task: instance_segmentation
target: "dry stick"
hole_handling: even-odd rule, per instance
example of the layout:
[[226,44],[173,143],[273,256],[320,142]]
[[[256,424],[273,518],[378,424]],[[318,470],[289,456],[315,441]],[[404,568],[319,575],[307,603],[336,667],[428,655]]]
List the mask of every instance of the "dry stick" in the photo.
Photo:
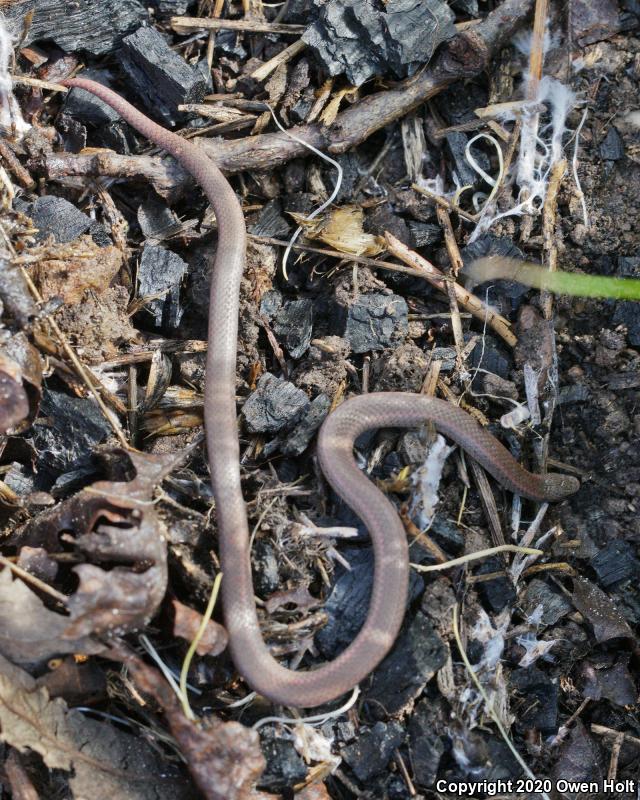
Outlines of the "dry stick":
[[457,214],[466,220],[474,223],[477,219],[477,215],[473,215],[465,211],[457,205],[448,200],[446,197],[437,194],[417,184],[412,183],[411,188],[421,194],[433,200],[437,206]]
[[618,736],[623,735],[625,742],[626,742],[640,748],[640,738],[635,737],[628,733],[624,732],[620,732],[598,724],[591,724],[590,728],[591,732],[597,735],[601,735],[615,740]]
[[495,546],[502,546],[506,545],[506,541],[497,506],[496,501],[485,471],[475,460],[471,458],[469,464],[475,482],[480,495],[480,500],[486,517],[488,521],[492,540]]
[[[537,99],[540,82],[542,75],[544,56],[544,38],[548,8],[548,0],[536,0],[534,23],[533,27],[526,94],[526,101],[533,102]],[[521,148],[520,153],[526,152],[530,155],[526,161],[521,160],[518,177],[528,180],[533,173],[534,165],[533,161],[536,150],[536,138],[538,134],[540,113],[536,111],[524,119],[521,134]],[[533,216],[524,217],[522,226],[521,237],[522,242],[528,240],[533,222]],[[528,199],[523,194],[523,200]],[[528,196],[528,190],[524,192]]]
[[450,261],[450,270],[451,274],[445,284],[450,306],[452,329],[457,353],[458,369],[463,370],[462,351],[464,347],[464,338],[455,288],[456,279],[463,264],[455,238],[448,211],[438,205],[436,208],[437,218],[444,232],[445,243]]
[[201,30],[232,30],[250,33],[265,33],[301,36],[307,28],[303,25],[279,24],[264,22],[253,19],[234,20],[177,16],[171,18],[170,23],[173,30],[179,34],[185,34]]
[[475,317],[483,321],[503,339],[509,346],[514,347],[517,343],[517,339],[511,330],[510,322],[500,315],[494,312],[481,300],[456,283],[449,281],[445,275],[435,266],[387,232],[385,236],[387,247],[390,253],[413,267],[412,274],[418,274],[442,292],[446,292],[445,283],[451,283],[456,293],[457,301]]
[[[553,272],[557,270],[557,248],[555,238],[555,233],[557,210],[557,198],[561,183],[567,168],[567,163],[564,159],[553,165],[543,208],[543,246],[546,260],[549,271]],[[551,422],[557,403],[557,389],[554,381],[551,381],[551,386],[545,410],[544,421],[544,437],[536,443],[533,448],[541,470],[545,469],[548,456]],[[541,302],[544,318],[550,321],[553,316],[553,294],[544,291],[541,295]],[[554,353],[553,373],[556,369],[557,357]]]
[[24,188],[30,189],[35,186],[35,181],[30,174],[22,165],[11,148],[4,139],[0,138],[0,157],[7,165],[10,171]]
[[[401,273],[423,278],[425,277],[424,270],[416,269],[393,263],[364,256],[358,256],[327,248],[321,248],[296,243],[291,245],[291,249],[295,250],[339,259],[343,261],[353,262],[375,268],[380,268]],[[270,237],[248,234],[248,238],[257,241],[283,247],[287,247],[289,242]]]
[[[335,153],[343,153],[364,141],[374,133],[407,114],[444,90],[457,80],[473,77],[485,69],[491,57],[511,36],[532,8],[534,0],[506,0],[480,23],[469,30],[459,34],[444,45],[440,53],[424,71],[393,88],[370,95],[339,114],[331,127],[314,124],[292,128],[291,133],[318,148]],[[158,157],[104,155],[100,156],[60,154],[46,156],[47,175],[50,179],[93,172],[108,177],[144,176],[149,178],[165,196],[176,192],[176,188],[191,188],[192,182],[186,173],[169,160]],[[265,170],[280,166],[291,159],[308,155],[304,145],[278,132],[222,142],[200,139],[199,144],[220,169],[229,174],[250,170]],[[198,20],[200,26],[213,22]]]
[[[562,180],[567,170],[567,161],[563,159],[554,164],[550,175],[548,187],[543,209],[543,246],[547,267],[550,272],[557,272],[557,246],[555,238],[555,231],[557,212],[557,199]],[[545,319],[550,320],[553,314],[553,295],[549,292],[542,292],[542,306]]]
[[263,81],[282,64],[287,63],[300,53],[306,48],[306,43],[301,39],[299,39],[255,70],[250,76],[257,81]]

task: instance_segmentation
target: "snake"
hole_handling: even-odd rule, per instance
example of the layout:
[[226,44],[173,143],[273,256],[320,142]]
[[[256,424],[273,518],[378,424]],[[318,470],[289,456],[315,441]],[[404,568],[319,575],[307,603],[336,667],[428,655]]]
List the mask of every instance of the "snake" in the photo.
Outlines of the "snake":
[[407,604],[409,577],[409,557],[406,533],[395,506],[359,468],[354,455],[354,441],[365,431],[382,428],[415,428],[429,421],[479,463],[507,489],[537,502],[562,500],[579,489],[579,481],[573,476],[557,474],[535,474],[524,469],[501,443],[464,410],[451,403],[433,397],[405,392],[374,392],[346,399],[325,418],[317,439],[317,457],[324,476],[338,496],[356,513],[368,530],[374,553],[373,583],[366,620],[352,642],[332,661],[308,670],[291,670],[275,660],[263,638],[256,609],[250,559],[250,534],[241,483],[239,433],[236,406],[236,369],[240,286],[245,264],[247,237],[242,205],[227,178],[197,144],[163,128],[107,87],[85,78],[62,80],[64,86],[86,90],[104,101],[140,134],[171,155],[205,192],[217,219],[217,246],[211,275],[204,403],[205,434],[217,523],[222,587],[223,619],[228,632],[230,654],[237,671],[249,687],[272,702],[291,707],[308,708],[325,704],[348,692],[369,676],[390,650],[401,629]]

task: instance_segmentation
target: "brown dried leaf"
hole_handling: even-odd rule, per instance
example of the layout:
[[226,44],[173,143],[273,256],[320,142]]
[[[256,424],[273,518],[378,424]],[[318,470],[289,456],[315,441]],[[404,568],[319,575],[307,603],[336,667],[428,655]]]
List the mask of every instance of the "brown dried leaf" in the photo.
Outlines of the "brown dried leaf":
[[[202,620],[202,615],[175,599],[172,603],[174,614],[174,621],[173,634],[191,643],[195,638]],[[228,642],[228,637],[225,627],[210,619],[195,651],[200,655],[218,655],[226,649]]]
[[0,434],[12,429],[15,434],[25,430],[36,415],[40,404],[42,375],[42,361],[38,352],[31,344],[24,333],[17,333],[5,342],[0,353]]
[[574,589],[571,596],[571,600],[576,609],[582,614],[591,625],[597,642],[601,643],[618,638],[635,639],[634,635],[629,625],[610,597],[587,579],[579,578],[573,578]]
[[385,248],[384,238],[363,231],[364,215],[363,210],[358,206],[346,205],[332,210],[308,222],[304,215],[290,213],[297,223],[301,225],[307,238],[321,241],[333,248],[346,254],[355,255],[375,256],[382,252]]
[[296,610],[308,610],[322,605],[321,601],[311,595],[306,585],[302,584],[293,589],[277,592],[271,595],[266,602],[265,606],[268,613],[272,614],[284,606],[291,604],[295,605]]
[[29,415],[29,403],[27,395],[22,383],[22,374],[18,364],[0,353],[0,434],[6,433],[10,430],[15,428]]
[[35,593],[22,580],[13,578],[10,570],[6,568],[0,572],[0,652],[12,662],[25,665],[47,660],[53,655],[72,652],[97,653],[104,649],[100,643],[88,638],[79,638],[74,640],[64,636],[69,623],[69,618],[48,609]]
[[242,800],[254,796],[251,792],[251,785],[261,774],[265,766],[265,761],[261,751],[258,733],[235,722],[223,722],[215,718],[201,720],[199,724],[195,724],[186,719],[176,697],[157,671],[121,646],[110,650],[109,655],[127,666],[140,689],[153,697],[163,709],[173,735],[187,760],[191,772],[205,798],[209,800]]
[[80,578],[80,587],[67,601],[71,616],[63,637],[72,641],[84,636],[125,632],[145,626],[155,613],[165,593],[167,578],[166,547],[167,534],[164,524],[152,501],[154,487],[183,460],[187,450],[177,455],[155,455],[127,453],[136,470],[136,478],[126,482],[97,482],[32,521],[21,538],[21,544],[46,547],[50,552],[59,549],[59,538],[72,542],[76,548],[94,561],[110,564],[109,571],[89,563],[73,568]]
[[187,800],[191,796],[179,780],[166,774],[170,769],[141,737],[124,733],[114,728],[111,724],[89,719],[79,712],[69,710],[62,699],[51,700],[45,688],[38,688],[31,676],[0,658],[0,739],[23,752],[29,750],[37,752],[50,769],[74,770],[69,783],[75,799],[90,798],[96,800]]

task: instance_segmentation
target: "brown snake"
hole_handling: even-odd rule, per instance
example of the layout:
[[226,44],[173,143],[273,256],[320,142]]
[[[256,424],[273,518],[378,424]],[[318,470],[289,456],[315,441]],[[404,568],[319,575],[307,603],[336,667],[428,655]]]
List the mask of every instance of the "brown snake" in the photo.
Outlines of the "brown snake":
[[114,108],[132,127],[172,155],[204,190],[215,212],[218,225],[218,244],[211,280],[205,399],[204,406],[207,447],[218,523],[224,614],[234,664],[245,681],[255,690],[275,702],[294,707],[313,707],[332,700],[354,687],[373,670],[390,649],[400,629],[406,606],[409,568],[406,535],[395,507],[356,466],[352,448],[357,435],[369,429],[385,427],[416,427],[429,420],[479,462],[505,487],[534,501],[557,501],[577,491],[579,484],[575,478],[556,474],[536,475],[525,470],[498,441],[462,410],[436,398],[406,393],[374,393],[347,400],[328,416],[321,429],[317,449],[321,469],[331,485],[367,526],[374,548],[376,570],[366,623],[350,646],[330,663],[306,672],[291,671],[274,660],[262,638],[256,612],[250,563],[248,521],[241,488],[239,442],[236,415],[235,388],[240,283],[245,262],[246,234],[242,208],[229,182],[198,146],[157,125],[112,91],[86,78],[63,81],[66,86],[88,90]]

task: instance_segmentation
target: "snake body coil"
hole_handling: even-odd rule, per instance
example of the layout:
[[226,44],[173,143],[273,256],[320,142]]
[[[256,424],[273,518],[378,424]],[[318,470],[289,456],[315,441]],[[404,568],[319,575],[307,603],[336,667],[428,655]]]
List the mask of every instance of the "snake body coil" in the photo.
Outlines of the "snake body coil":
[[390,649],[398,633],[405,612],[409,569],[406,535],[393,505],[356,466],[352,443],[360,433],[370,428],[419,426],[429,420],[479,462],[504,486],[526,497],[540,501],[561,499],[578,490],[576,479],[559,475],[535,475],[523,469],[502,445],[463,411],[438,399],[406,393],[382,393],[359,396],[344,403],[327,418],[319,435],[318,454],[322,470],[333,488],[360,517],[369,530],[375,553],[375,576],[368,615],[362,629],[350,646],[332,662],[303,673],[284,668],[272,657],[261,636],[255,605],[250,563],[248,520],[241,489],[239,443],[236,416],[235,387],[240,283],[245,263],[246,233],[242,208],[231,186],[215,164],[196,145],[160,127],[107,87],[84,78],[62,81],[67,86],[88,90],[116,110],[132,127],[172,155],[203,189],[215,211],[218,227],[218,242],[211,282],[204,410],[208,453],[216,510],[223,580],[222,589],[225,623],[228,631],[231,655],[240,674],[252,688],[275,702],[294,707],[311,707],[326,703],[354,687],[373,670]]

